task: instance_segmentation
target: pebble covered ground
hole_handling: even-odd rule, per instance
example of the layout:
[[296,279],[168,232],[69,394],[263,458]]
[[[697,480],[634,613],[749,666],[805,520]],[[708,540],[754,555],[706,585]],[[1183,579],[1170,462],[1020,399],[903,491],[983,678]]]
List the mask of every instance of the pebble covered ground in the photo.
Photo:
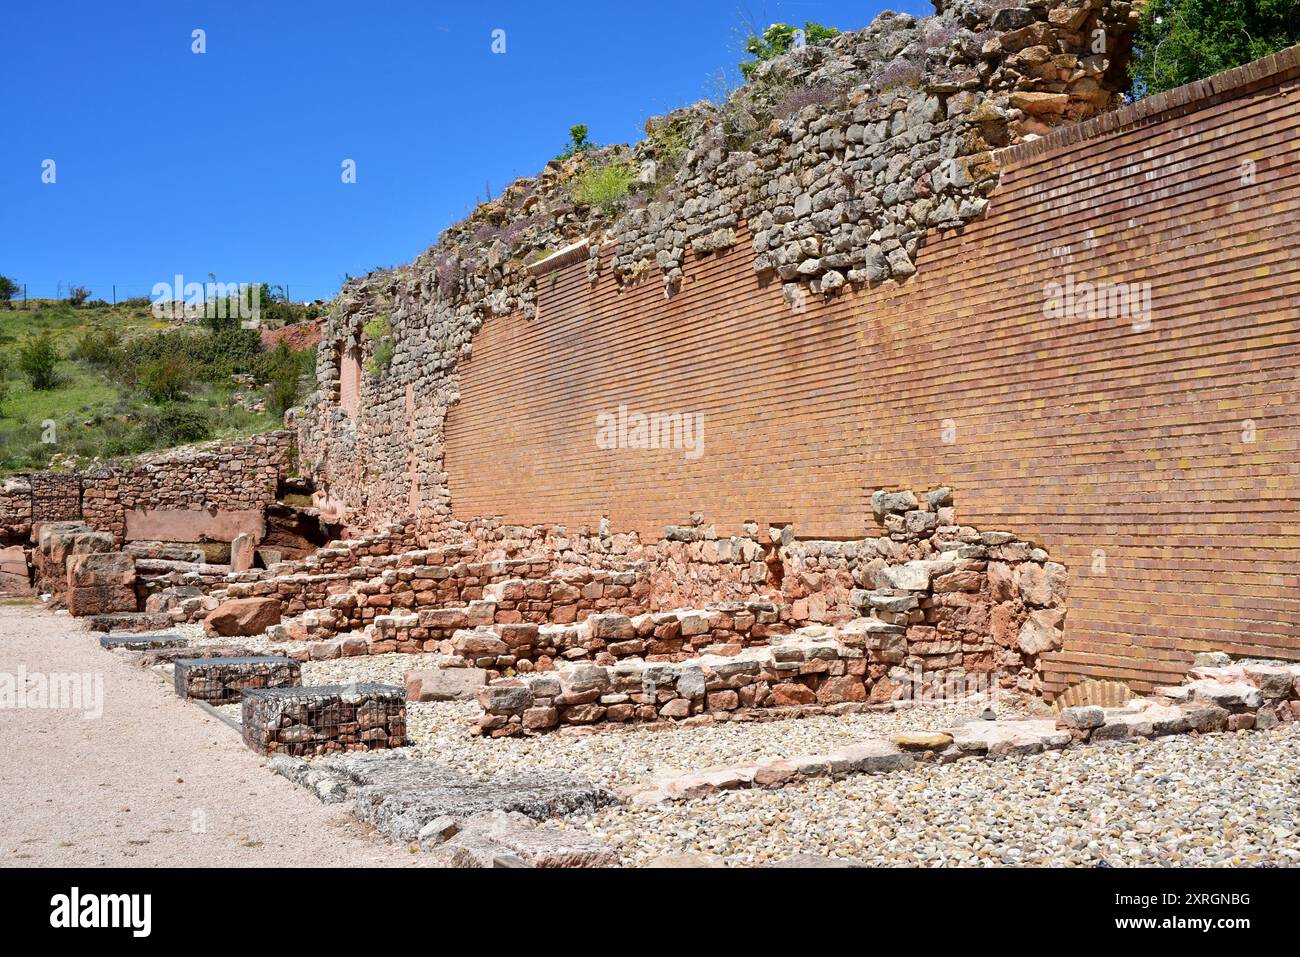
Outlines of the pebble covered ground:
[[[994,761],[974,760],[943,766],[925,764],[910,772],[813,780],[789,788],[728,791],[697,800],[644,807],[625,805],[547,823],[543,827],[580,830],[616,848],[625,865],[642,866],[662,856],[707,854],[730,866],[759,865],[806,853],[876,865],[941,866],[1300,866],[1300,723],[1264,732],[1176,736],[1139,744],[1117,743]],[[940,729],[978,715],[985,701],[899,711],[653,731],[623,731],[490,740],[469,733],[478,708],[473,702],[408,704],[412,752],[480,776],[541,767],[564,769],[612,787],[636,783],[676,771],[811,753],[902,731]],[[405,671],[433,665],[433,655],[385,655],[303,663],[304,684],[375,681],[400,685]],[[996,703],[1002,717],[1042,712],[1038,703],[1004,695]]]
[[994,761],[974,760],[884,775],[860,775],[835,781],[819,779],[784,789],[729,791],[696,801],[647,807],[621,806],[547,825],[581,830],[615,847],[626,865],[643,865],[662,855],[711,854],[736,867],[773,863],[803,852],[874,865],[943,866],[1029,865],[1060,866],[1300,866],[1300,723],[1265,732],[1178,736],[1137,744],[1110,744]]
[[[896,711],[748,723],[729,722],[711,726],[656,731],[641,729],[575,734],[564,731],[535,737],[489,739],[470,732],[481,712],[475,702],[408,703],[408,730],[414,755],[434,757],[452,767],[483,777],[502,772],[544,768],[564,769],[610,787],[639,783],[662,774],[824,751],[870,738],[906,731],[941,729],[977,716],[989,702],[982,698],[961,703]],[[436,655],[387,654],[302,663],[303,685],[377,682],[401,686],[406,671],[434,667]],[[1042,704],[1011,695],[1002,695],[995,701],[999,716],[1007,717],[1042,712]],[[227,705],[218,709],[238,721],[240,705]]]

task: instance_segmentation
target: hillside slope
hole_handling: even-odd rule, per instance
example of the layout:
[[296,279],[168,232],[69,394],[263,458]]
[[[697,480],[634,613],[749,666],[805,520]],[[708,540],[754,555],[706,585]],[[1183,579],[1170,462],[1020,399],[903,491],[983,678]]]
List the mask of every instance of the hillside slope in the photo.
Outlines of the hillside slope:
[[[259,331],[242,329],[234,320],[183,325],[153,316],[149,300],[139,297],[115,305],[97,302],[75,307],[67,301],[35,300],[0,311],[0,474],[50,468],[70,468],[200,440],[253,434],[281,427],[284,409],[298,398],[301,376],[314,365],[315,345],[294,349],[314,337],[289,335],[282,349],[267,348]],[[289,304],[289,319],[311,308]],[[52,374],[53,382],[41,382],[42,371]]]

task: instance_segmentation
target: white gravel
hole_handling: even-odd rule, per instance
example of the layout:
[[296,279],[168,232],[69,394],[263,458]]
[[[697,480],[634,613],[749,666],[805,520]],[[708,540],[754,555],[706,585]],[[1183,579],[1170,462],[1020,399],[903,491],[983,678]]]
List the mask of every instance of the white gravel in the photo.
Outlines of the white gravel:
[[775,862],[800,852],[855,860],[874,865],[947,866],[1025,865],[1080,866],[1300,866],[1300,724],[1271,731],[1171,737],[1144,744],[1114,744],[997,761],[972,760],[893,774],[858,776],[835,781],[819,779],[785,789],[731,791],[693,802],[647,807],[615,807],[549,825],[580,830],[613,844],[627,865],[642,865],[663,854],[709,853],[737,866]]
[[[492,739],[469,734],[470,725],[481,713],[473,702],[408,704],[408,728],[416,751],[479,775],[542,767],[568,770],[610,787],[639,783],[664,774],[820,752],[871,738],[907,731],[941,728],[977,716],[985,703],[912,710],[749,723],[728,722],[710,726],[676,728],[671,730],[626,729],[575,735],[562,731],[541,736]],[[1003,716],[1026,713],[1031,703],[1004,696],[997,707]]]

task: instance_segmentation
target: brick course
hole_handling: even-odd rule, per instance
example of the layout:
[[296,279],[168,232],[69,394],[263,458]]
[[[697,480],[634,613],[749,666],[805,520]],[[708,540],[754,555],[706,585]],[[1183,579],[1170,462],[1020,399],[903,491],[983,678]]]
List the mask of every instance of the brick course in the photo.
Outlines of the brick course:
[[[724,251],[688,262],[681,293],[669,300],[654,283],[620,287],[572,265],[541,286],[539,318],[495,317],[474,337],[474,358],[459,369],[460,400],[447,415],[446,471],[456,516],[496,515],[518,523],[608,524],[649,538],[693,510],[726,534],[748,521],[792,523],[799,537],[858,538],[868,526],[870,488],[953,485],[962,497],[964,520],[981,528],[1007,528],[1042,545],[1071,570],[1070,613],[1063,650],[1046,655],[1049,691],[1089,676],[1119,677],[1140,689],[1179,677],[1200,649],[1300,659],[1300,557],[1297,400],[1300,173],[1290,153],[1300,133],[1300,58],[1294,50],[1001,153],[1002,179],[986,217],[957,235],[931,235],[908,283],[853,288],[792,315],[777,284],[755,278],[745,251]],[[678,451],[603,451],[595,444],[596,416],[623,403],[642,411],[705,413],[704,456],[691,462]],[[1068,274],[1081,281],[1151,283],[1150,328],[1117,318],[1053,319],[1044,315],[1045,288]]]

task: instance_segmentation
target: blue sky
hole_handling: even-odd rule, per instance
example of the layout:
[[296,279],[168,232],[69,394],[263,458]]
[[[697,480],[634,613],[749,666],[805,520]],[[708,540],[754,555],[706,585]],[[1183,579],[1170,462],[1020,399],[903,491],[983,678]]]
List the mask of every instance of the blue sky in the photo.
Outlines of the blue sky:
[[[410,261],[486,194],[538,170],[562,147],[571,124],[586,123],[597,143],[637,140],[645,118],[711,95],[711,75],[736,63],[746,26],[811,19],[850,30],[865,26],[883,8],[929,15],[929,0],[728,0],[634,4],[599,2],[517,3],[317,2],[145,0],[126,4],[45,2],[6,4],[0,81],[5,129],[0,144],[0,272],[28,285],[30,296],[55,296],[59,282],[89,286],[96,297],[148,295],[153,285],[181,272],[188,281],[286,282],[294,299],[330,298],[347,275]],[[344,159],[356,162],[356,184],[340,182]],[[206,30],[206,54],[192,53],[194,29]],[[506,53],[492,53],[492,30],[505,30]],[[54,159],[56,182],[42,183],[42,163]]]

